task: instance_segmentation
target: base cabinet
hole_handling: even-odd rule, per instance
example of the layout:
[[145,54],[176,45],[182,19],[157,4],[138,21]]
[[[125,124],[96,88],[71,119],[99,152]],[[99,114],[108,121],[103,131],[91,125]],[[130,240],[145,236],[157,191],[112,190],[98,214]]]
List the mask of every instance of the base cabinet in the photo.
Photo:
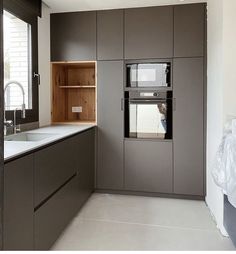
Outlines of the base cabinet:
[[60,234],[70,221],[74,217],[78,211],[79,207],[79,202],[78,198],[79,190],[78,185],[79,181],[78,180],[78,176],[75,176],[68,184],[54,195],[50,200],[35,212],[35,238],[34,236],[35,244],[35,250],[46,250],[50,249],[53,244],[56,240]]
[[172,142],[141,141],[125,141],[125,189],[132,191],[152,192],[167,193],[172,193],[172,184],[173,180],[172,167]]
[[[70,221],[76,214],[92,193],[94,189],[95,157],[95,127],[84,132],[42,149],[29,155],[5,164],[4,183],[4,250],[49,250]],[[40,193],[42,194],[43,199],[38,199]]]
[[46,199],[72,176],[78,171],[76,160],[77,153],[74,148],[76,143],[76,138],[72,137],[56,144],[48,147],[39,151],[34,154],[34,166],[35,172],[34,176],[35,188],[34,195],[35,193],[35,206],[37,206]]
[[34,248],[33,240],[34,220],[33,190],[33,155],[29,155],[21,158],[12,162],[5,164],[4,169],[4,208],[3,212],[4,216],[3,235],[3,250],[33,250]]

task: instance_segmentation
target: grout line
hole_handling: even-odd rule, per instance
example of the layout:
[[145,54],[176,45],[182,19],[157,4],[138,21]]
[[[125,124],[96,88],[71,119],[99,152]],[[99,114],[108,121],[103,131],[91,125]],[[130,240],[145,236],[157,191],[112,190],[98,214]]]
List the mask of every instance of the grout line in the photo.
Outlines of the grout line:
[[213,230],[209,229],[204,229],[188,227],[172,226],[163,225],[157,224],[137,223],[139,222],[130,222],[115,220],[100,219],[90,218],[85,218],[82,214],[81,218],[77,217],[77,219],[87,221],[105,222],[109,223],[122,224],[135,225],[140,226],[157,227],[168,229],[174,229],[187,230],[196,231],[213,232],[218,232],[217,229]]

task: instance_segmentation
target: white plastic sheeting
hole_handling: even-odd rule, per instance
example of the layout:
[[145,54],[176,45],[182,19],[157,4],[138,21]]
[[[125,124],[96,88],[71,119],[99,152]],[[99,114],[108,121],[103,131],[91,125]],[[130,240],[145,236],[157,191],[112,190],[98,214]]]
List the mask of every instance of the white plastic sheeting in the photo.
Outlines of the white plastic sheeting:
[[223,138],[219,147],[213,164],[212,173],[213,178],[217,185],[222,188],[223,191],[228,197],[229,202],[236,208],[236,119],[233,119],[226,124]]

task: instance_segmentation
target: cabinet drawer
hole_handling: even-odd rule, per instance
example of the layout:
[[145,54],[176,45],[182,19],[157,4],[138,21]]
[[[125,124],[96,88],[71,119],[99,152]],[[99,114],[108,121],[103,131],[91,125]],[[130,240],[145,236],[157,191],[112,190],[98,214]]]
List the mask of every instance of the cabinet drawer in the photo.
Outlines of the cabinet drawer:
[[66,140],[35,153],[34,167],[35,171],[34,177],[35,181],[35,206],[39,205],[43,201],[68,180],[71,176],[77,172],[76,153],[75,144],[76,140],[74,137]]
[[33,155],[29,155],[8,163],[4,167],[4,225],[3,244],[4,250],[33,250],[33,224],[34,220],[33,218],[34,214],[33,199]]
[[125,186],[126,190],[138,191],[149,192],[172,193],[172,182],[173,178],[172,169],[172,142],[145,141],[125,141]]
[[52,197],[51,199],[35,212],[35,250],[46,250],[50,249],[53,244],[70,221],[77,213],[81,204],[80,203],[78,197],[78,178],[76,175],[74,178]]

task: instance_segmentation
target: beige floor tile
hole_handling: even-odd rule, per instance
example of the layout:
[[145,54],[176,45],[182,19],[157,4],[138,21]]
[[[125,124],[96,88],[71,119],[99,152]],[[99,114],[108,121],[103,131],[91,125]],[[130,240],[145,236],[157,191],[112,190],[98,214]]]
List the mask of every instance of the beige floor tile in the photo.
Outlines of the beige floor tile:
[[218,231],[196,230],[177,228],[154,226],[149,226],[140,224],[122,223],[118,223],[105,221],[87,220],[80,219],[77,217],[71,224],[54,246],[52,250],[233,250],[234,248],[231,242],[228,238],[223,238]]
[[80,213],[80,217],[88,219],[97,219],[110,220],[122,222],[142,223],[145,224],[178,227],[213,230],[217,230],[214,222],[204,201],[196,201],[175,199],[171,199],[151,197],[127,196],[120,195],[98,194],[94,194]]

